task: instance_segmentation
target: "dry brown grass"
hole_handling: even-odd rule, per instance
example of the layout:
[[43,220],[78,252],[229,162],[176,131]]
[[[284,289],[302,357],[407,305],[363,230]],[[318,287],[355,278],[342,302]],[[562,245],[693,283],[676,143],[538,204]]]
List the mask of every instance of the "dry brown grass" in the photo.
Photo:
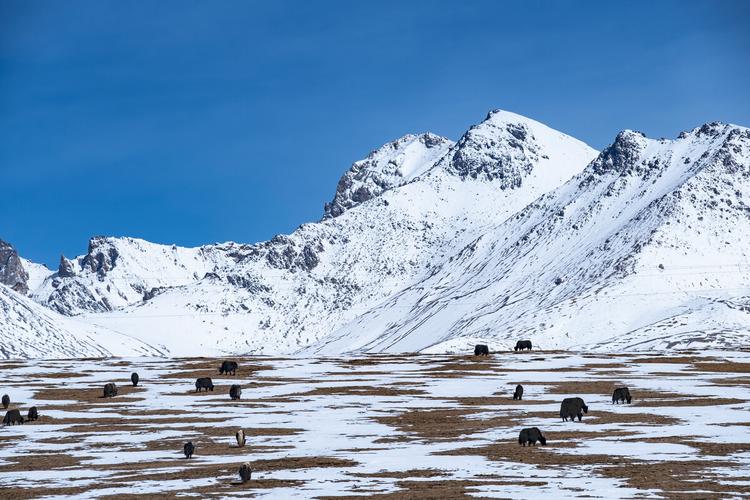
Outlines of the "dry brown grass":
[[302,393],[291,394],[286,397],[326,396],[335,395],[360,396],[388,396],[392,397],[405,396],[426,395],[427,393],[423,391],[414,389],[405,389],[393,387],[379,386],[336,386],[332,387],[321,387]]
[[697,362],[693,364],[693,369],[696,371],[706,372],[735,373],[750,373],[750,363],[741,363],[725,361],[720,362]]
[[94,387],[77,388],[73,387],[55,388],[47,388],[37,391],[34,395],[34,399],[44,400],[67,401],[75,401],[80,403],[95,404],[104,404],[132,402],[139,401],[144,398],[138,397],[138,393],[145,391],[142,387],[133,387],[128,380],[128,385],[124,385],[117,381],[118,395],[113,398],[103,398],[103,391],[104,383],[100,386]]

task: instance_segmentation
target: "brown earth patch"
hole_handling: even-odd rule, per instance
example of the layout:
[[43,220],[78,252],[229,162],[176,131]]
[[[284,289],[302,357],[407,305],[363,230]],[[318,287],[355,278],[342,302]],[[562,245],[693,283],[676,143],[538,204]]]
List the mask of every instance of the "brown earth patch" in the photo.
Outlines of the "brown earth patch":
[[548,385],[547,393],[552,394],[592,394],[611,395],[616,387],[627,387],[627,382],[616,380],[587,380],[563,382],[538,382],[530,383],[527,385]]
[[351,476],[360,477],[398,478],[401,479],[416,477],[436,477],[445,475],[446,471],[435,469],[412,469],[404,471],[392,471],[384,470],[373,473],[353,473]]
[[688,396],[687,398],[662,400],[655,399],[651,400],[633,401],[637,406],[658,407],[713,407],[723,405],[733,405],[745,403],[747,401],[730,398],[720,398],[692,397]]
[[[598,465],[616,463],[622,459],[608,455],[584,454],[559,454],[554,452],[554,448],[569,448],[578,445],[573,441],[561,438],[565,433],[549,433],[547,446],[520,446],[517,441],[498,442],[488,445],[473,447],[461,448],[435,453],[437,455],[461,456],[465,455],[474,456],[483,456],[490,460],[497,461],[508,461],[525,463],[544,466]],[[553,438],[562,441],[557,443],[553,443]],[[580,436],[586,433],[575,433]]]
[[46,373],[40,372],[40,373],[26,376],[30,379],[73,379],[89,377],[90,373],[64,372],[50,372]]
[[79,466],[82,459],[62,453],[49,453],[35,452],[32,454],[21,454],[12,456],[4,459],[11,463],[0,464],[0,472],[27,471],[31,472],[69,467]]
[[469,495],[467,488],[471,486],[481,487],[485,483],[472,481],[399,481],[396,485],[401,489],[395,492],[383,493],[379,493],[371,491],[363,491],[361,495],[340,496],[328,497],[320,497],[321,500],[343,500],[360,499],[364,496],[386,500],[433,500],[444,499],[477,498]]
[[750,373],[750,363],[742,363],[725,361],[717,362],[705,362],[705,358],[702,362],[697,362],[693,364],[693,369],[696,371],[730,373]]
[[379,423],[393,427],[411,436],[401,436],[376,440],[375,443],[382,443],[398,441],[408,441],[415,438],[428,439],[433,441],[454,439],[464,435],[470,435],[487,429],[502,428],[514,428],[520,425],[521,416],[516,413],[509,413],[502,415],[497,415],[498,412],[491,412],[491,418],[466,418],[473,416],[478,417],[489,412],[473,409],[412,409],[401,414],[376,417],[372,418]]
[[41,400],[76,401],[91,404],[136,402],[144,399],[136,396],[145,390],[141,387],[133,387],[128,380],[128,385],[121,385],[117,382],[118,395],[113,398],[103,398],[103,391],[104,383],[100,387],[68,388],[46,388],[35,393],[33,398]]
[[700,358],[692,356],[674,356],[666,355],[664,356],[656,356],[637,358],[632,360],[633,364],[643,363],[652,364],[686,364],[690,365],[699,362],[716,359],[714,358]]
[[[520,406],[547,404],[558,402],[553,400],[532,400],[528,399],[524,400],[513,400],[512,391],[509,393],[494,393],[493,396],[481,397],[449,398],[432,398],[444,401],[454,401],[459,404],[465,406],[497,406],[501,405]],[[500,396],[497,394],[506,394],[506,396]]]
[[424,391],[415,389],[403,389],[391,387],[379,386],[337,386],[333,387],[321,387],[302,393],[291,394],[287,397],[323,396],[334,395],[367,396],[387,396],[392,397],[405,396],[422,395],[426,394]]
[[701,461],[676,461],[646,462],[641,461],[628,464],[627,467],[617,467],[607,466],[600,468],[599,472],[608,477],[623,479],[629,486],[645,490],[650,489],[657,489],[662,491],[670,498],[693,498],[697,499],[718,498],[727,498],[728,493],[743,495],[750,493],[750,486],[745,485],[741,486],[726,484],[721,477],[711,474],[706,470],[711,467],[726,465],[726,462]]
[[717,378],[711,379],[707,381],[713,385],[722,386],[729,386],[750,387],[750,377],[744,376],[746,377],[728,378]]

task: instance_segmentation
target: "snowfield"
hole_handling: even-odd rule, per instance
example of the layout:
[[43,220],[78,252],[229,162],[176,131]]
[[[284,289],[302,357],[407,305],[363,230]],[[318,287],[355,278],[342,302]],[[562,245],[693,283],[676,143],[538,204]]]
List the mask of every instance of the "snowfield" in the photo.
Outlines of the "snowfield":
[[[553,494],[558,498],[672,498],[686,493],[705,498],[738,498],[750,495],[750,384],[750,352],[710,351],[616,355],[533,351],[522,353],[495,353],[488,357],[433,355],[386,355],[349,358],[241,358],[237,376],[219,376],[219,359],[173,359],[143,358],[0,362],[3,390],[24,415],[32,404],[39,408],[39,421],[0,428],[0,489],[4,498],[96,498],[125,495],[297,498],[414,498],[539,498]],[[562,398],[580,395],[590,407],[581,422],[562,422],[558,414]],[[547,446],[521,447],[517,441],[520,428],[538,426],[547,438]],[[612,389],[626,384],[634,397],[632,404],[611,404]],[[194,393],[194,380],[203,376],[213,376],[215,391]],[[251,481],[241,484],[237,472],[242,462],[250,462],[254,470]],[[103,384],[116,381],[120,391],[115,398],[101,399]],[[182,445],[190,439],[197,449],[191,461],[182,458]],[[242,384],[242,400],[230,401],[227,389],[234,383]],[[247,446],[239,449],[233,436],[240,427],[248,436]],[[513,401],[512,392],[519,382],[525,389],[523,401]],[[140,373],[140,386],[130,388],[130,372]]]

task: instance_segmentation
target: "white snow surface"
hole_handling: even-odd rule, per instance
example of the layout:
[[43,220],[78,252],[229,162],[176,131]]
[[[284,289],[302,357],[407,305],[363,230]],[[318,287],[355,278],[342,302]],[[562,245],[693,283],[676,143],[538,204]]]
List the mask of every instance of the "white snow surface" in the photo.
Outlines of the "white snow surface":
[[[432,134],[408,135],[378,149],[344,173],[321,221],[304,224],[292,233],[258,244],[222,243],[193,248],[156,244],[133,238],[94,237],[86,254],[68,261],[67,272],[30,271],[30,297],[51,310],[52,317],[72,316],[91,331],[136,338],[164,354],[187,355],[231,353],[454,352],[479,340],[496,348],[512,347],[520,337],[546,348],[617,349],[666,349],[682,347],[734,347],[745,344],[750,326],[750,263],[750,130],[714,122],[684,133],[674,140],[652,140],[629,130],[621,133],[600,155],[580,141],[532,120],[506,111],[494,111],[455,142]],[[24,317],[16,315],[2,327],[8,343],[32,328]],[[13,351],[17,357],[39,356],[41,352],[20,347]]]

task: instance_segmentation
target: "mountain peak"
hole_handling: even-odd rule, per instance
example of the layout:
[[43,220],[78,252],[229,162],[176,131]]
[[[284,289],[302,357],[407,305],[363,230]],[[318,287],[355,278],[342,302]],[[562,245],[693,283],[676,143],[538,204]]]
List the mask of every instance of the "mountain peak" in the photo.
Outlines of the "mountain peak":
[[379,195],[385,191],[404,185],[431,168],[448,150],[454,143],[448,139],[428,132],[420,134],[408,134],[373,151],[364,159],[356,162],[343,174],[338,183],[336,193],[333,200],[325,205],[324,218],[337,217],[347,210]]
[[15,291],[25,295],[28,291],[28,280],[29,276],[23,266],[16,249],[10,244],[0,238],[0,283],[8,286]]
[[[570,164],[562,158],[569,154],[594,156],[595,151],[582,142],[536,121],[514,113],[502,110],[494,110],[489,112],[485,120],[471,127],[459,140],[450,155],[446,170],[464,179],[471,178],[496,182],[501,189],[517,188],[536,166],[551,159]],[[578,172],[570,172],[570,176]]]

